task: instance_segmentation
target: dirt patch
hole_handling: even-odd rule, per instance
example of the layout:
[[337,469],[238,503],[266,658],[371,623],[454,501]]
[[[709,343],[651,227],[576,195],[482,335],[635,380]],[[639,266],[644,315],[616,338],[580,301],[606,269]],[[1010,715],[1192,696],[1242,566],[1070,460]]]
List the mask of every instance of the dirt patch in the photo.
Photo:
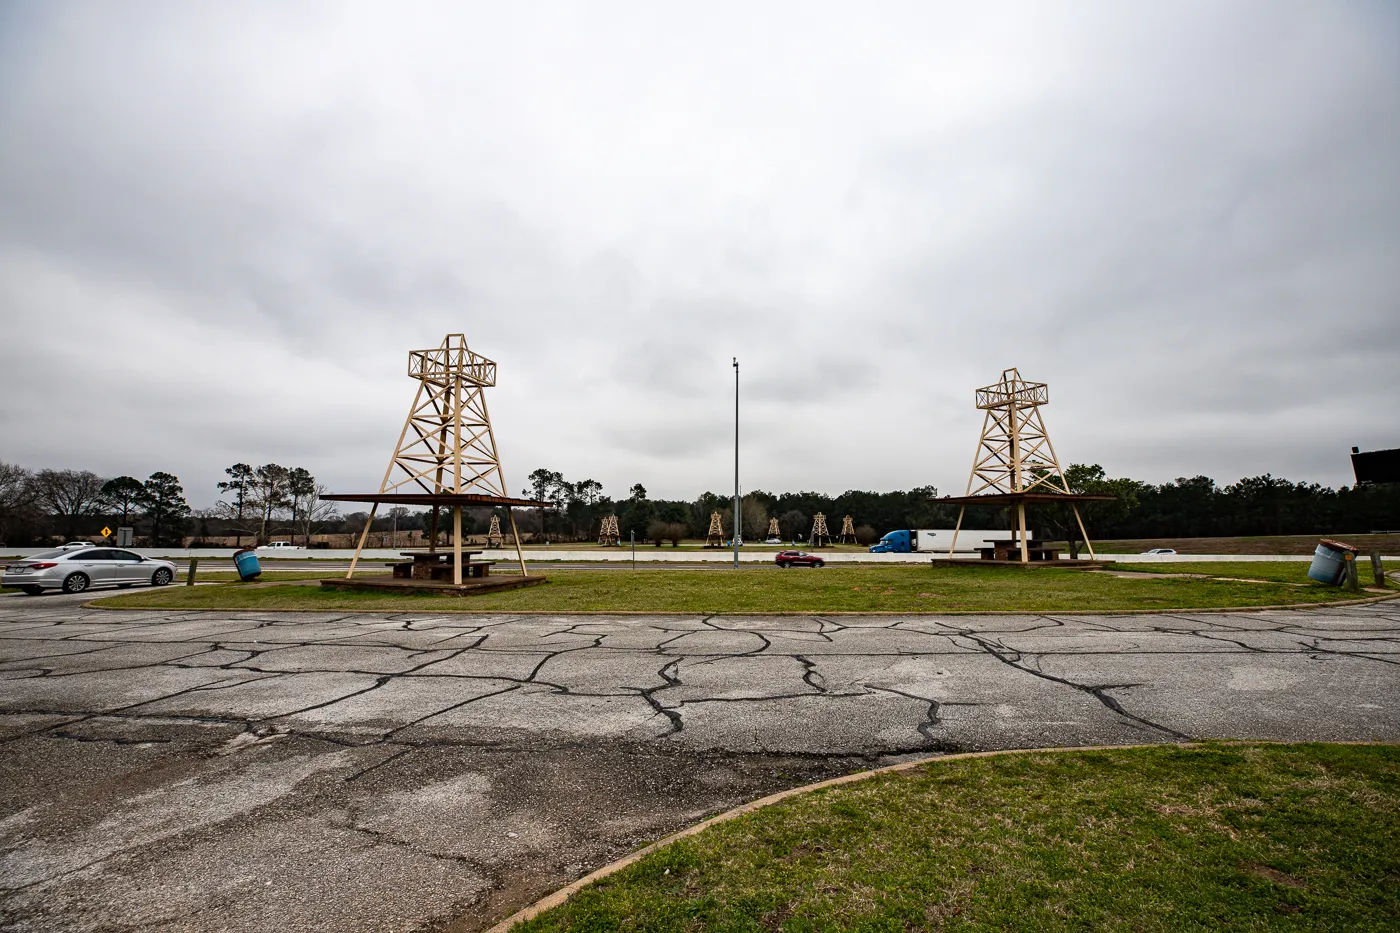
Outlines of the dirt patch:
[[1306,888],[1306,884],[1299,879],[1279,870],[1252,862],[1242,862],[1240,866],[1241,870],[1260,878],[1285,886],[1301,890]]

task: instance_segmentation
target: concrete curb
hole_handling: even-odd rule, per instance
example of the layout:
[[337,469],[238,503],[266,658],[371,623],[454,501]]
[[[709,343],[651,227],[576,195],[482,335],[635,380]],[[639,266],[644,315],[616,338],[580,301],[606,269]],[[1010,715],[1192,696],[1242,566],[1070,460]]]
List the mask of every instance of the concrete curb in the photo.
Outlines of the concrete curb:
[[[739,806],[655,842],[591,873],[535,902],[489,928],[485,933],[505,933],[515,926],[563,904],[584,887],[618,872],[661,848],[699,833],[709,828],[790,798],[827,788],[950,761],[1028,754],[1051,754],[1125,750],[1163,747],[1174,743],[1152,743],[1131,745],[1031,748],[936,755],[843,776],[779,792]],[[1290,745],[1303,743],[1240,740],[1212,743],[1229,745],[1246,744]],[[1383,742],[1343,742],[1321,743],[1332,745],[1394,745],[1399,743]],[[1203,748],[1206,742],[1175,743],[1180,748]]]
[[[297,608],[201,607],[187,608],[157,605],[112,607],[99,604],[106,599],[115,598],[116,594],[82,603],[81,608],[119,612],[124,611],[143,612],[167,610],[185,612],[310,613],[376,614],[406,612],[429,609],[433,612],[465,615],[556,616],[562,615],[704,617],[838,617],[915,616],[1157,615],[1187,613],[1233,613],[1263,611],[1297,610],[1366,605],[1400,598],[1400,592],[1361,599],[1273,605],[1197,608],[1020,610],[870,611],[747,611],[735,612],[554,609],[550,610],[466,609],[414,606],[402,609],[388,608],[329,608],[313,609]],[[284,581],[288,586],[300,581]]]

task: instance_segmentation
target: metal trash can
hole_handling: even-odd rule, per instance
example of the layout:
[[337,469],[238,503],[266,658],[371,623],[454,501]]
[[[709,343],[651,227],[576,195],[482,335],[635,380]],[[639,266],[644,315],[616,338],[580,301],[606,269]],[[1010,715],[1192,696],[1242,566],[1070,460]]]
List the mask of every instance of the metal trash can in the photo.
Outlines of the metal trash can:
[[1344,581],[1346,554],[1356,553],[1356,549],[1341,543],[1325,539],[1319,543],[1315,550],[1313,559],[1307,574],[1309,579],[1330,585],[1341,585]]
[[236,551],[233,556],[236,568],[241,579],[246,582],[257,578],[261,573],[260,563],[256,555],[255,549],[250,547]]

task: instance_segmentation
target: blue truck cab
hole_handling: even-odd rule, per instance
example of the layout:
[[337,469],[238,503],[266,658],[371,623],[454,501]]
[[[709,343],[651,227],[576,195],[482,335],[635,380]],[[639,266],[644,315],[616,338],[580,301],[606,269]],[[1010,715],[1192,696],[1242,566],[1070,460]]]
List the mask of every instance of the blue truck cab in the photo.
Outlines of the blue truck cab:
[[913,533],[909,530],[895,530],[887,533],[875,544],[869,548],[869,553],[908,553],[912,551],[913,545]]

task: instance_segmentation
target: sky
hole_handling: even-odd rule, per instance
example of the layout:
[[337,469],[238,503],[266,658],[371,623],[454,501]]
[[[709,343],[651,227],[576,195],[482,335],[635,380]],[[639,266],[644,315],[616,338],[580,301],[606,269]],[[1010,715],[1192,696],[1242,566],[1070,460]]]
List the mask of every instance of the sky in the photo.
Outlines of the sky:
[[519,491],[538,466],[600,481],[615,498],[640,481],[655,499],[733,490],[734,357],[740,361],[740,481],[747,491],[937,488],[961,495],[983,421],[972,394],[1011,367],[1050,386],[1045,421],[1060,457],[1153,483],[1204,473],[1223,483],[1263,473],[1333,486],[1351,482],[1348,450],[1400,447],[1400,5],[1388,2],[1124,2],[646,3],[0,2],[0,461],[111,474],[177,473],[193,506],[211,505],[225,467],[236,462],[306,467],[336,492],[376,490],[414,395],[406,355],[457,331],[500,368],[488,399],[508,485]]

